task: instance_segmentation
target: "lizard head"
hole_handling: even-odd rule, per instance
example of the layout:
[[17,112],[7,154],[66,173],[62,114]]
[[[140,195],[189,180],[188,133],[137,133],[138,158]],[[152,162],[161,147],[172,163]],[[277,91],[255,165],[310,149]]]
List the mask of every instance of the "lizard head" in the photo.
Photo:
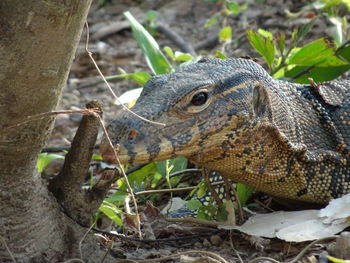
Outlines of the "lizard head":
[[[218,151],[224,146],[223,142],[228,136],[232,136],[232,130],[244,129],[245,125],[254,118],[254,90],[258,84],[271,78],[262,67],[250,60],[242,59],[203,59],[198,62],[185,67],[175,73],[160,75],[152,78],[145,86],[132,111],[146,119],[164,124],[164,126],[145,121],[127,111],[123,111],[119,118],[111,122],[107,129],[112,143],[116,150],[121,163],[147,163],[153,161],[169,159],[178,156],[183,156],[197,163],[203,163],[208,152]],[[113,152],[106,138],[102,138],[100,150],[105,161],[116,162]]]

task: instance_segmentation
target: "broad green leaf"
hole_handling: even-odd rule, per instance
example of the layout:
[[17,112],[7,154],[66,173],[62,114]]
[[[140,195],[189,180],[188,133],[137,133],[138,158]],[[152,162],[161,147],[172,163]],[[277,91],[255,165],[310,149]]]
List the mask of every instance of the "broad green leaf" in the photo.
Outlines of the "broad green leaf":
[[123,224],[123,223],[120,217],[118,216],[122,214],[121,210],[120,210],[115,206],[112,204],[108,202],[104,201],[100,207],[99,206],[99,211],[103,212],[103,213],[117,224],[117,225],[122,226]]
[[151,185],[151,188],[153,188],[157,187],[158,183],[163,177],[159,172],[157,172],[153,175]]
[[37,168],[40,174],[41,173],[42,173],[46,166],[54,160],[57,159],[64,159],[64,156],[59,155],[55,154],[42,153],[38,154],[37,164]]
[[202,203],[197,199],[194,199],[187,201],[186,206],[191,210],[198,210],[202,205]]
[[341,75],[345,72],[350,69],[350,65],[342,65],[344,66],[322,67],[314,67],[306,71],[307,67],[305,66],[297,66],[285,72],[285,77],[290,78],[295,78],[293,77],[300,74],[298,73],[304,72],[304,74],[294,79],[294,82],[299,83],[308,84],[310,83],[308,79],[309,78],[313,78],[314,82],[319,82],[332,80],[337,77]]
[[262,36],[267,39],[272,40],[273,38],[273,37],[272,33],[267,31],[263,29],[258,29],[258,30],[257,32]]
[[[140,169],[128,175],[128,179],[131,186],[136,192],[140,191],[144,191],[147,188],[151,186],[154,175],[157,173],[157,169],[156,165],[153,161],[152,163],[148,164]],[[122,190],[126,191],[127,187],[125,181],[124,183],[124,179],[122,179],[122,180],[118,182],[121,190]]]
[[168,56],[171,60],[175,60],[175,56],[173,51],[169,46],[165,46],[163,49],[164,51]]
[[245,205],[247,201],[253,192],[254,190],[254,188],[247,186],[243,184],[237,183],[236,185],[236,189],[237,195],[239,199],[241,205]]
[[218,50],[216,50],[215,55],[216,58],[224,59],[228,59],[230,57],[225,56],[223,53]]
[[153,73],[157,75],[159,74],[163,74],[172,72],[173,70],[172,66],[169,63],[164,55],[160,50],[159,46],[155,40],[139,22],[132,16],[130,12],[126,11],[128,12],[124,12],[125,17],[127,18],[131,25],[135,38],[143,52],[145,56],[147,62]]
[[275,55],[275,47],[271,39],[268,39],[261,36],[255,32],[251,30],[247,30],[247,36],[250,43],[265,59],[271,69],[273,64]]
[[188,61],[193,59],[193,58],[190,54],[186,53],[181,53],[183,52],[176,51],[175,54],[175,61],[181,61],[183,62]]
[[232,36],[232,28],[229,26],[225,26],[227,27],[222,28],[219,33],[219,41],[222,42],[227,42],[231,40]]
[[306,45],[300,49],[288,58],[288,64],[293,65],[291,64],[297,65],[310,66],[314,65],[321,66],[331,66],[344,65],[345,63],[339,59],[334,56],[334,48],[326,39],[322,38],[311,43]]

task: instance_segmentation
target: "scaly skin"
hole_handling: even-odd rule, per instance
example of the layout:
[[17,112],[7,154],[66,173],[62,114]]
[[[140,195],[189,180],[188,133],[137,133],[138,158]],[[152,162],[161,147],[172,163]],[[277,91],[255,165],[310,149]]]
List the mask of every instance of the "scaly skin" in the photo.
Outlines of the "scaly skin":
[[[183,156],[195,163],[218,172],[223,176],[254,187],[258,190],[280,197],[316,203],[325,203],[350,191],[350,129],[350,81],[327,82],[316,85],[300,85],[272,79],[262,67],[250,60],[238,59],[221,60],[217,59],[205,59],[186,67],[175,73],[154,77],[145,86],[141,96],[132,110],[136,113],[150,120],[163,123],[165,127],[146,122],[125,111],[120,117],[109,125],[108,129],[113,145],[118,148],[118,157],[122,163],[145,163]],[[107,161],[116,162],[105,138],[101,144],[101,153]]]

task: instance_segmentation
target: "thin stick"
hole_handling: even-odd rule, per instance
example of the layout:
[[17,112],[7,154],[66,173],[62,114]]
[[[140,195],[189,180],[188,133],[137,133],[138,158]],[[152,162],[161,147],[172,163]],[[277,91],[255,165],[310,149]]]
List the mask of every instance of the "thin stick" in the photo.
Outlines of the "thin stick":
[[281,262],[272,258],[268,257],[257,257],[259,258],[255,258],[249,261],[248,263],[256,263],[260,261],[268,261],[272,263],[281,263]]
[[227,261],[219,255],[212,252],[199,250],[188,250],[190,251],[186,251],[178,253],[172,255],[159,258],[151,259],[133,260],[136,262],[143,262],[147,263],[156,262],[160,262],[166,260],[172,259],[176,257],[179,257],[183,255],[194,254],[198,254],[205,255],[211,258],[212,261],[213,259],[213,262],[230,263]]
[[182,218],[166,218],[166,221],[170,222],[183,223],[193,223],[197,224],[210,226],[213,227],[217,227],[223,224],[222,222],[211,221],[203,219],[201,219],[190,217],[186,217]]
[[244,263],[244,262],[239,254],[241,253],[239,251],[235,249],[233,242],[232,233],[233,233],[231,229],[229,235],[230,245],[232,249],[235,253],[238,258],[240,263]]
[[99,115],[98,118],[100,122],[103,129],[103,131],[107,139],[109,145],[113,151],[114,156],[117,161],[117,162],[121,169],[122,173],[127,185],[128,190],[133,202],[135,209],[135,213],[137,220],[137,226],[138,230],[139,238],[142,239],[142,235],[140,227],[141,223],[140,222],[140,217],[138,211],[138,207],[134,193],[132,188],[128,180],[128,178],[122,166],[116,151],[111,141],[105,126],[104,125],[102,120]]
[[70,110],[55,111],[40,113],[35,115],[29,116],[24,120],[18,122],[8,126],[3,127],[1,128],[7,129],[19,126],[20,125],[36,120],[38,120],[48,116],[54,115],[65,114],[69,114],[80,113],[85,115],[92,114],[97,114],[99,113],[99,109],[95,108],[93,108],[91,109]]
[[131,110],[123,104],[121,102],[114,92],[106,79],[100,70],[97,64],[92,55],[92,52],[88,50],[89,38],[89,27],[87,22],[86,20],[85,25],[87,29],[87,34],[85,48],[86,51],[93,63],[96,69],[106,85],[113,96],[123,108],[132,114],[144,121],[153,124],[163,126],[163,127],[167,125],[166,124],[153,121],[147,119],[139,115]]
[[106,235],[110,237],[116,237],[122,240],[127,241],[132,241],[142,243],[160,243],[164,244],[166,242],[174,242],[193,239],[198,240],[198,238],[212,236],[222,231],[220,230],[216,230],[211,233],[193,234],[195,235],[186,236],[182,236],[171,238],[148,239],[140,239],[127,236],[117,233],[113,233],[96,229],[94,228],[95,231]]
[[86,262],[78,258],[73,258],[71,259],[70,259],[66,261],[62,262],[65,263],[70,263],[77,262],[84,263]]
[[[167,189],[151,190],[136,192],[135,194],[136,196],[143,195],[151,194],[164,193],[168,193],[173,192],[171,193],[179,192],[190,191],[197,188],[197,186],[192,186],[194,187],[187,187],[177,188]],[[225,183],[222,181],[218,181],[220,182],[211,183],[212,186],[221,185]]]
[[303,249],[294,259],[289,262],[290,263],[294,263],[301,259],[308,250],[314,245],[327,240],[331,239],[335,239],[339,236],[338,235],[334,235],[332,236],[321,238],[312,242]]

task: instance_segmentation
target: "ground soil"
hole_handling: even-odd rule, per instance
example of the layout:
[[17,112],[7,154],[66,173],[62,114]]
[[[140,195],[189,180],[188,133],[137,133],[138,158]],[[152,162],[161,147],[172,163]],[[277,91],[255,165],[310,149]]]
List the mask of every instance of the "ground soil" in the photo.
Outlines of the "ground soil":
[[[221,23],[208,27],[203,27],[207,20],[222,9],[221,2],[198,0],[193,1],[183,0],[170,1],[158,0],[135,1],[129,0],[101,0],[95,2],[92,7],[88,19],[90,35],[89,48],[93,53],[97,63],[105,76],[119,74],[118,67],[129,73],[140,71],[146,71],[151,73],[126,21],[123,12],[128,10],[140,21],[146,22],[145,15],[148,10],[156,10],[158,14],[156,22],[165,25],[178,34],[195,49],[196,54],[204,57],[213,55],[217,49],[230,57],[250,56],[257,59],[262,65],[266,66],[263,61],[250,45],[246,37],[246,30],[262,28],[271,31],[275,36],[284,32],[289,40],[292,30],[299,27],[317,17],[315,26],[306,37],[305,42],[309,42],[320,37],[326,36],[331,24],[327,16],[319,11],[307,6],[310,1],[251,0],[245,1],[236,1],[246,4],[247,8],[238,14],[227,17],[226,22],[233,30],[233,39],[231,43],[223,45],[216,41],[212,41],[217,35],[222,25]],[[245,262],[259,256],[268,256],[283,261],[290,261],[306,244],[296,244],[288,243],[277,240],[263,240],[251,238],[239,233],[232,234],[231,242],[227,231],[207,237],[182,241],[144,244],[130,243],[116,239],[114,245],[114,252],[121,257],[141,258],[168,255],[183,251],[196,249],[215,252],[223,257],[229,262],[239,261],[237,254],[238,252]],[[104,109],[104,115],[106,122],[116,117],[120,108],[115,105],[115,100],[102,82],[85,50],[86,30],[82,38],[59,108],[64,110],[84,108],[85,103],[91,100],[96,99],[102,102]],[[81,117],[79,114],[58,116],[48,147],[69,147]],[[139,87],[130,80],[118,80],[110,83],[115,93],[120,95],[127,90]],[[162,48],[165,44],[175,50],[182,50],[164,34],[154,31],[154,36]],[[319,247],[311,251],[318,253],[321,251]],[[112,28],[112,33],[106,33],[109,28]],[[215,262],[202,260],[197,262]],[[201,255],[190,255],[190,257]]]

